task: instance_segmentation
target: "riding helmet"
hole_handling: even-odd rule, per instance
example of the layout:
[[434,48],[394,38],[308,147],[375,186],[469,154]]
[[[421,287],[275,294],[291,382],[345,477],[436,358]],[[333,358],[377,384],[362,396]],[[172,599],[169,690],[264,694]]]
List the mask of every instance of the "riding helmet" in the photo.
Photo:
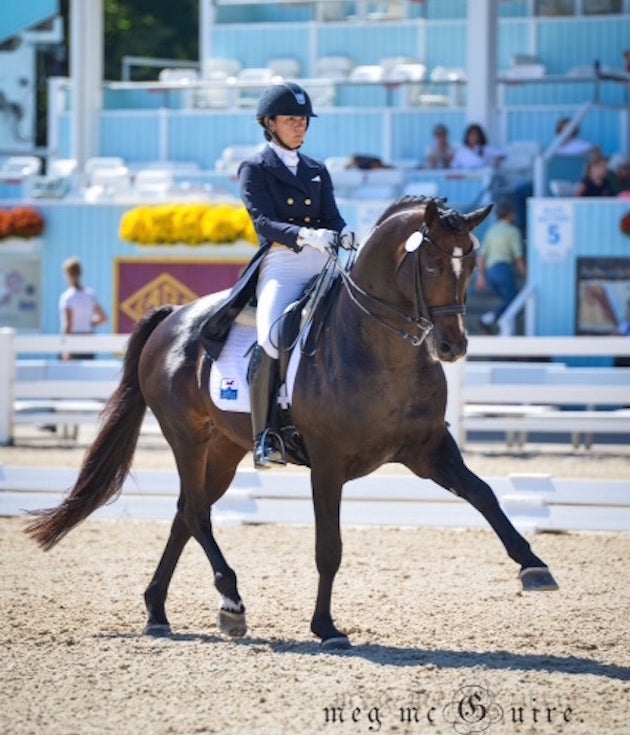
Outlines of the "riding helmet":
[[311,117],[317,116],[313,111],[309,95],[301,86],[294,82],[284,82],[279,84],[275,84],[266,89],[261,96],[258,102],[256,115],[259,122],[264,118],[273,117],[277,115]]

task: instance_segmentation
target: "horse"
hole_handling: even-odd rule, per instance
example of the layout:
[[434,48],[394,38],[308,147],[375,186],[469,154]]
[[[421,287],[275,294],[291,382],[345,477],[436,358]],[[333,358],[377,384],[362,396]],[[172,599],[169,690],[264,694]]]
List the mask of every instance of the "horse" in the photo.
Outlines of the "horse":
[[[509,521],[488,484],[468,469],[445,420],[447,385],[441,363],[455,361],[466,354],[465,303],[479,242],[472,232],[489,214],[492,204],[464,215],[448,207],[444,200],[404,196],[387,207],[364,240],[351,265],[340,269],[342,285],[329,307],[314,350],[302,353],[294,382],[291,414],[307,452],[313,496],[318,584],[311,628],[323,648],[349,648],[349,637],[337,628],[331,614],[332,586],[341,561],[340,503],[345,482],[367,475],[386,463],[398,463],[471,503],[482,514],[502,542],[509,557],[517,563],[523,590],[557,590],[551,571]],[[146,634],[169,635],[171,631],[165,608],[168,587],[182,551],[192,536],[202,547],[212,567],[215,587],[222,597],[218,615],[219,630],[230,636],[246,635],[245,604],[238,591],[237,576],[224,557],[213,532],[211,508],[229,488],[239,464],[252,446],[249,414],[219,410],[208,395],[208,357],[201,344],[201,334],[209,313],[208,296],[186,305],[158,307],[139,322],[129,339],[119,386],[106,404],[97,436],[87,450],[75,486],[57,508],[38,511],[25,531],[47,550],[98,507],[116,497],[129,470],[146,408],[150,406],[174,455],[180,480],[177,507],[164,551],[144,594],[147,613]],[[288,451],[287,461],[299,463]]]

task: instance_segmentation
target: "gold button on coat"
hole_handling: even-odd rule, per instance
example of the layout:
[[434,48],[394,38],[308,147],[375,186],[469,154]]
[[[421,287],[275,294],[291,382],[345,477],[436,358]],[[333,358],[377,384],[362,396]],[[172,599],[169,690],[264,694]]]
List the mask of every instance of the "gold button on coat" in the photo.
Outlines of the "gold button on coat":
[[287,204],[289,205],[293,205],[294,203],[294,199],[291,197],[290,196],[287,200]]
[[305,201],[305,205],[310,206],[312,204],[312,200],[309,198],[308,197]]
[[310,223],[311,222],[311,218],[307,216],[304,219],[304,220],[306,223]]

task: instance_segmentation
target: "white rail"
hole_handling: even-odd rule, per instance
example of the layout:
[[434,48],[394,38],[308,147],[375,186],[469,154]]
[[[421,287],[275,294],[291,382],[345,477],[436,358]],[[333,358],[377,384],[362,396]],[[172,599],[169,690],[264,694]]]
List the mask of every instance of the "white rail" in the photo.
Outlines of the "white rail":
[[[601,405],[611,403],[621,408],[630,406],[630,381],[627,370],[621,369],[612,381],[611,367],[603,371],[587,383],[569,369],[565,372],[572,379],[556,387],[527,384],[527,380],[502,386],[466,385],[466,361],[445,365],[449,389],[447,416],[453,434],[462,447],[466,437],[466,423],[479,431],[484,419],[483,412],[477,410],[472,418],[464,409],[471,404],[495,404],[491,412],[494,421],[487,420],[486,425],[491,431],[493,422],[498,431],[505,431],[511,420],[514,430],[540,430],[535,427],[548,425],[549,430],[564,431],[567,416],[555,416],[550,412],[533,417],[530,411],[515,412],[512,404],[559,403],[553,397],[561,397],[569,404]],[[129,335],[98,335],[76,336],[54,335],[19,335],[11,328],[0,328],[0,444],[11,444],[16,399],[44,399],[72,401],[78,398],[103,400],[103,377],[95,372],[92,386],[82,384],[78,392],[76,380],[44,379],[37,389],[29,388],[21,397],[15,394],[17,359],[27,356],[47,356],[54,358],[62,352],[90,352],[105,357],[123,355]],[[496,359],[522,357],[564,358],[575,357],[630,357],[630,339],[623,337],[473,337],[469,341],[468,356]],[[594,410],[574,415],[582,432],[601,431],[602,422],[609,418],[612,432],[630,432],[630,419],[621,414],[593,416]],[[54,383],[55,394],[46,395]],[[85,366],[85,373],[89,373],[92,366]],[[596,428],[588,427],[591,420]],[[92,411],[90,421],[97,413]],[[86,419],[77,412],[77,418]]]

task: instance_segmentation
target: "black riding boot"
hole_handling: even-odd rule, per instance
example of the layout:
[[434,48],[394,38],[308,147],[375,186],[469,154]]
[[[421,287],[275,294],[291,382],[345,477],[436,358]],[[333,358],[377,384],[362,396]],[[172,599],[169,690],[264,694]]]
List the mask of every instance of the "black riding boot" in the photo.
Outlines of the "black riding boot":
[[256,345],[249,368],[248,379],[249,383],[252,425],[254,446],[253,450],[254,458],[254,466],[261,469],[268,468],[273,464],[286,464],[283,455],[273,444],[271,432],[267,429],[271,394],[274,382],[276,360],[270,357],[261,346]]

